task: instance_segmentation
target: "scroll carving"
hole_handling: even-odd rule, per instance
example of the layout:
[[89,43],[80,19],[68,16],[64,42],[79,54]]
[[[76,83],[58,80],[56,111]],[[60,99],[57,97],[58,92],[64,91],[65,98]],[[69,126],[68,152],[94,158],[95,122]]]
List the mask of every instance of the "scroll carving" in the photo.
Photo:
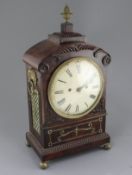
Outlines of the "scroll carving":
[[49,70],[49,65],[47,64],[41,63],[39,67],[39,71],[43,73]]
[[110,64],[111,60],[111,56],[106,52],[102,49],[100,48],[96,49],[93,53],[93,56],[96,57],[98,56],[98,54],[102,53],[103,55],[101,59],[102,59],[102,64],[105,66],[109,64]]

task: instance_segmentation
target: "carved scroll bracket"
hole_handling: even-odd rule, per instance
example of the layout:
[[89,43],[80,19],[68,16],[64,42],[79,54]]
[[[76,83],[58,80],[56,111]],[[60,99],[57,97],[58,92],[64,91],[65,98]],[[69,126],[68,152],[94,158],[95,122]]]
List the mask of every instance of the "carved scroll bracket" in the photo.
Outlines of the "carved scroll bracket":
[[39,69],[40,72],[44,73],[48,71],[49,69],[49,65],[44,63],[41,63],[38,69]]
[[96,49],[93,53],[93,55],[95,58],[99,56],[100,54],[101,56],[100,55],[102,63],[104,66],[105,66],[110,64],[111,62],[111,57],[107,52],[106,53],[103,49],[100,48]]

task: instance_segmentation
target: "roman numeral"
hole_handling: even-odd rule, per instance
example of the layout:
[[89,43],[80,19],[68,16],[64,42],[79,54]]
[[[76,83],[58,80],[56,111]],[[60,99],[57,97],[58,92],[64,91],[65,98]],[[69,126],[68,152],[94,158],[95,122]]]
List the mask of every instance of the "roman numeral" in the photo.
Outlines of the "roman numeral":
[[59,104],[57,105],[61,105],[64,104],[65,100],[65,98],[64,98],[57,102]]
[[89,79],[89,84],[91,84],[96,76],[96,73],[94,73],[91,77],[90,81]]
[[85,105],[88,109],[88,105],[85,101]]
[[95,89],[98,88],[98,85],[96,85],[91,88]]
[[92,94],[91,93],[90,98],[95,99],[96,97],[96,96]]
[[62,83],[68,83],[62,80],[57,80]]
[[71,78],[72,76],[72,74],[68,68],[66,71],[66,72]]
[[77,105],[76,108],[76,113],[79,112],[79,105]]
[[65,111],[68,112],[69,112],[72,106],[70,103],[66,108]]
[[58,90],[60,91],[55,91],[55,94],[63,94],[65,92],[62,90]]
[[80,73],[81,71],[81,69],[80,64],[76,64],[77,72]]

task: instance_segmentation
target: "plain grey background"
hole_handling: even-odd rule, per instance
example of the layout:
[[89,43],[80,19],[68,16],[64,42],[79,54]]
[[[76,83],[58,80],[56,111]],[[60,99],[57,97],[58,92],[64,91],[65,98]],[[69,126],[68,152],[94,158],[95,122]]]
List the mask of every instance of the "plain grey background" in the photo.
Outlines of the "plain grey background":
[[[55,175],[59,174],[78,175],[132,175],[132,169],[132,112],[132,60],[131,56],[132,50],[132,0],[0,0],[0,174],[3,175],[32,175],[42,175],[40,174]],[[38,166],[39,162],[39,159],[32,149],[25,147],[25,133],[28,129],[28,115],[26,93],[25,67],[22,61],[22,56],[27,49],[38,42],[46,38],[48,34],[60,30],[60,24],[63,20],[61,16],[59,15],[66,3],[69,5],[74,13],[73,19],[75,31],[80,32],[88,36],[88,42],[103,48],[111,54],[112,58],[112,62],[108,69],[107,112],[108,112],[107,121],[107,131],[111,137],[112,149],[108,151],[101,150],[89,151],[65,158],[58,159],[50,162],[50,167],[46,170],[40,170]]]

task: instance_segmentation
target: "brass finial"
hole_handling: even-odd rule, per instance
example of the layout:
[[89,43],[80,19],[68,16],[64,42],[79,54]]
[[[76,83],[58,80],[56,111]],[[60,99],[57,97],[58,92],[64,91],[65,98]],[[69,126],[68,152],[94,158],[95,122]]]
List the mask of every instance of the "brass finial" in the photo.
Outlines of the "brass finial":
[[72,15],[72,13],[68,5],[67,4],[64,8],[64,12],[61,13],[61,14],[66,22],[68,22],[70,19]]

